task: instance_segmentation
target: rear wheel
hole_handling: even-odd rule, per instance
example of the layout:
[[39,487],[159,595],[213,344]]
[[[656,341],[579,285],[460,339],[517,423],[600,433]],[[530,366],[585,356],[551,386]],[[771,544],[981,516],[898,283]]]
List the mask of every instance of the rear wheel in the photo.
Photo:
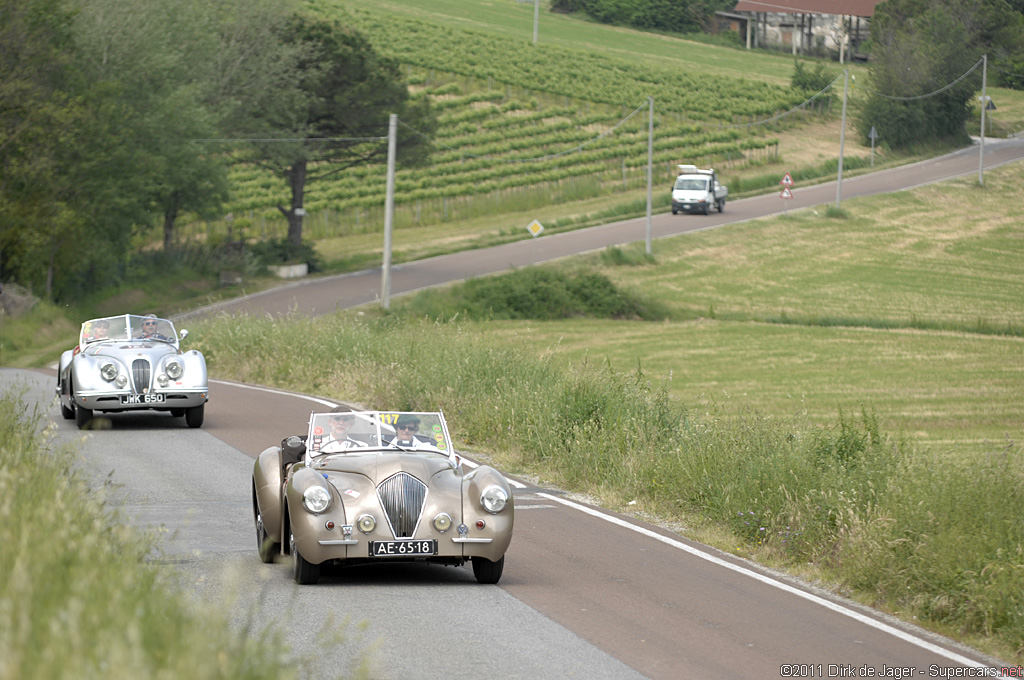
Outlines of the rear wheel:
[[292,557],[293,565],[293,576],[296,583],[302,585],[312,585],[318,583],[320,576],[320,565],[312,564],[303,558],[296,547],[294,535],[289,531],[289,546]]
[[725,199],[724,198],[717,201],[717,210],[719,213],[723,212],[725,203]]
[[200,405],[186,409],[184,414],[185,416],[186,424],[191,428],[198,428],[202,426],[204,419],[204,408],[205,404],[200,404]]
[[496,562],[490,561],[483,557],[477,556],[472,557],[472,567],[475,576],[479,584],[496,584],[500,579],[503,571],[504,555]]

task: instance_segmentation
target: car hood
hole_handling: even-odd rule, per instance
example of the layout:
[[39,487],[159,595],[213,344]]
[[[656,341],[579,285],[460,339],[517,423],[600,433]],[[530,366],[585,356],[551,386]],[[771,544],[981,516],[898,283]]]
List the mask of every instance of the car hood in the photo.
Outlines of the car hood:
[[436,454],[385,452],[377,452],[336,454],[313,460],[310,467],[319,472],[334,472],[356,474],[367,476],[376,484],[400,472],[405,472],[426,483],[435,475],[444,470],[451,470],[452,466],[447,456]]

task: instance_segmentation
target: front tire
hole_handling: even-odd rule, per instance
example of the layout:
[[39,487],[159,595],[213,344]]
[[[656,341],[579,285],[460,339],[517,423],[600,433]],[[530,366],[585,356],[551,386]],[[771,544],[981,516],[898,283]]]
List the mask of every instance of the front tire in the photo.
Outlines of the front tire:
[[185,410],[185,416],[186,424],[191,428],[198,428],[202,426],[204,419],[204,410],[205,404],[200,404],[200,405],[186,409]]
[[475,556],[471,558],[474,575],[480,584],[496,584],[500,579],[503,571],[504,555],[497,562],[493,562],[483,557]]
[[292,557],[293,567],[293,576],[296,583],[300,585],[312,585],[318,583],[320,576],[320,565],[311,564],[301,556],[295,544],[295,539],[293,534],[289,531],[289,546]]
[[259,556],[263,563],[269,563],[273,562],[275,556],[280,550],[279,544],[273,541],[267,532],[263,523],[262,514],[257,500],[255,518],[257,545]]
[[79,429],[87,429],[93,418],[93,411],[76,405],[74,409],[74,413],[76,424]]

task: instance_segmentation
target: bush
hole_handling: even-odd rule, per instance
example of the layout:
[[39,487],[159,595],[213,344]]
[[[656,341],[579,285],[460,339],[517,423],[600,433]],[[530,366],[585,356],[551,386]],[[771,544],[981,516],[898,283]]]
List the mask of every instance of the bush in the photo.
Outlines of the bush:
[[321,267],[319,256],[311,243],[304,241],[298,246],[294,246],[286,237],[258,242],[248,246],[249,250],[263,266],[275,266],[300,263],[308,263],[309,272],[320,271]]
[[472,279],[445,291],[422,291],[408,303],[405,310],[412,315],[443,319],[459,316],[475,319],[519,319],[548,320],[576,317],[662,319],[666,313],[658,308],[645,304],[635,297],[621,291],[604,274],[582,271],[571,275],[549,268],[532,267],[501,275]]

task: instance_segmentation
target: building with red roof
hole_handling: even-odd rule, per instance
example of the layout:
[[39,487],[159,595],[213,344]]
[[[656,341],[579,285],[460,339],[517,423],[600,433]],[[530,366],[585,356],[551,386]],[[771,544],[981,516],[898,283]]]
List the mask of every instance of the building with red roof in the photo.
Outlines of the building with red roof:
[[857,48],[868,36],[868,28],[876,6],[883,0],[739,0],[730,13],[718,13],[720,22],[724,21],[729,30],[736,30],[746,37],[747,47],[774,47],[792,50],[793,54],[838,55],[840,61],[850,58],[861,58]]

